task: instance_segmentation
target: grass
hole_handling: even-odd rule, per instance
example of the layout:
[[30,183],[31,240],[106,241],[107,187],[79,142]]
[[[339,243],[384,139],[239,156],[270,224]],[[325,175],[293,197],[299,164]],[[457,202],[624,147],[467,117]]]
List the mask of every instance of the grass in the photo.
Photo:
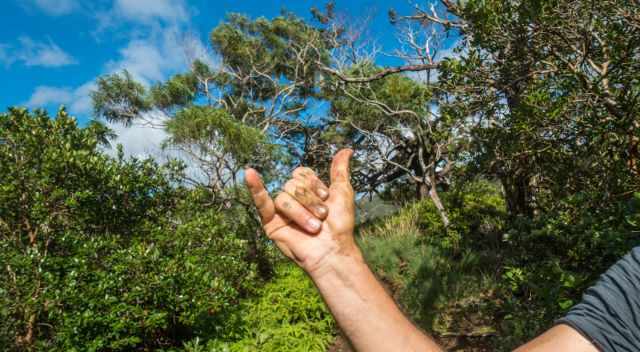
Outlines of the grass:
[[479,251],[463,250],[458,253],[434,244],[428,237],[434,234],[427,233],[420,225],[424,205],[414,204],[402,210],[395,215],[361,227],[358,232],[358,241],[369,264],[379,278],[391,293],[409,318],[447,347],[455,349],[455,345],[464,345],[464,350],[489,350],[488,342],[499,328],[499,323],[496,296],[499,286],[499,259],[490,251]]

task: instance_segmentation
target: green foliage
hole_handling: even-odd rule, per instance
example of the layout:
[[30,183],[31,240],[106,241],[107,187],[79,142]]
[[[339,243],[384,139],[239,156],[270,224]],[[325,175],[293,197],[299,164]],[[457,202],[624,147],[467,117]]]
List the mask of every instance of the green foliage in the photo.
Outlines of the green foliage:
[[480,180],[454,187],[442,197],[451,214],[451,225],[445,229],[433,203],[427,200],[410,204],[395,215],[362,226],[359,230],[359,242],[369,264],[394,295],[408,315],[423,328],[445,342],[448,335],[468,335],[471,346],[509,351],[541,333],[580,299],[582,294],[606,269],[640,241],[638,222],[640,198],[636,195],[595,209],[589,195],[579,195],[559,201],[551,211],[539,214],[534,220],[523,217],[511,219],[507,216],[504,198],[495,183]]
[[[266,69],[269,74],[287,80],[301,80],[305,82],[303,87],[297,88],[303,95],[312,93],[311,86],[314,81],[317,70],[317,61],[327,62],[328,57],[320,37],[320,32],[301,19],[291,14],[286,14],[272,19],[260,18],[252,20],[241,14],[228,14],[226,22],[222,23],[213,30],[210,37],[213,48],[220,54],[226,65],[243,72],[252,72],[256,67],[262,70]],[[270,78],[265,77],[252,82],[257,100],[270,99],[273,95],[269,88],[276,88],[264,81]],[[304,61],[296,61],[300,58],[298,49],[307,44],[317,44],[316,50],[304,50]]]
[[478,173],[495,175],[503,185],[509,213],[514,216],[523,215],[533,219],[536,208],[549,209],[559,200],[580,193],[590,193],[595,204],[610,203],[608,196],[626,194],[637,190],[640,171],[638,101],[635,97],[639,88],[637,77],[640,67],[626,52],[637,49],[640,34],[632,18],[638,14],[638,7],[629,2],[611,1],[588,2],[558,1],[463,1],[448,9],[464,24],[463,43],[467,53],[446,62],[440,71],[444,94],[443,109],[460,116],[473,116],[483,123],[474,124],[470,153]]
[[[279,266],[272,281],[262,285],[273,273],[274,246],[262,238],[238,174],[247,164],[257,167],[271,181],[296,159],[324,169],[333,146],[352,145],[359,154],[354,163],[355,188],[410,203],[396,215],[359,226],[359,241],[369,262],[412,319],[441,340],[452,334],[463,335],[483,349],[509,350],[546,329],[575,303],[601,272],[640,241],[640,128],[637,6],[625,1],[572,1],[470,0],[443,3],[449,13],[444,35],[461,36],[456,57],[440,60],[437,82],[424,82],[378,68],[339,22],[332,2],[324,12],[312,10],[320,28],[288,13],[269,19],[232,14],[212,31],[210,39],[222,66],[214,68],[196,59],[185,72],[145,87],[126,72],[101,77],[93,94],[94,116],[129,125],[151,116],[160,116],[170,138],[166,144],[192,156],[208,177],[201,187],[183,188],[183,166],[173,163],[161,166],[151,160],[125,159],[120,148],[115,159],[102,152],[114,133],[95,120],[82,129],[62,108],[54,119],[39,110],[12,109],[0,115],[0,327],[0,344],[10,350],[94,350],[282,351],[324,351],[331,341],[335,325],[308,277],[291,266]],[[416,15],[404,18],[393,12],[393,22],[420,20],[420,29],[432,28],[418,8]],[[439,192],[445,212],[432,201],[410,202]],[[411,63],[440,59],[421,57],[422,47],[411,44],[418,56]],[[313,119],[329,105],[328,116]]]
[[91,94],[93,105],[94,115],[103,117],[109,121],[120,121],[129,125],[143,112],[148,111],[151,107],[149,102],[143,85],[135,81],[131,75],[125,70],[119,75],[111,75],[102,77],[97,80],[98,89]]
[[249,351],[325,351],[333,338],[335,324],[313,284],[303,271],[292,264],[286,264],[278,267],[275,279],[260,289],[257,297],[242,301],[232,316],[227,317],[224,337],[204,344],[201,339],[195,339],[185,345],[185,350],[189,352],[208,351],[236,351],[240,352]]
[[[254,268],[243,260],[246,253],[246,241],[239,239],[224,226],[219,216],[211,212],[198,215],[176,228],[174,233],[167,232],[167,228],[161,228],[125,246],[114,246],[113,241],[104,243],[95,241],[84,245],[66,270],[72,274],[62,278],[57,298],[66,308],[53,318],[60,319],[60,325],[57,329],[56,340],[63,349],[74,349],[83,346],[98,350],[106,349],[119,350],[143,346],[172,346],[193,335],[214,334],[225,326],[225,321],[219,319],[239,298],[251,292],[258,280]],[[91,253],[103,253],[98,264],[91,257]]]
[[[424,224],[429,221],[441,221],[436,209],[426,200],[408,206],[395,215],[364,227],[359,232],[359,242],[367,261],[387,288],[392,292],[404,311],[422,328],[438,337],[451,334],[459,335],[482,336],[495,333],[497,327],[494,321],[496,310],[493,293],[499,285],[499,279],[494,273],[499,266],[499,262],[490,249],[470,248],[461,248],[465,242],[459,243],[457,252],[442,243],[450,236],[446,233],[436,233],[434,228],[424,228]],[[461,229],[475,229],[458,222],[480,211],[493,211],[492,199],[496,193],[488,192],[483,197],[479,197],[456,217],[452,218],[452,226]],[[478,189],[491,188],[481,182],[474,187]],[[480,235],[468,232],[462,235],[468,237]]]
[[418,220],[417,225],[420,230],[428,234],[427,241],[444,249],[451,250],[457,252],[464,246],[463,242],[477,246],[493,247],[497,246],[504,228],[507,215],[504,199],[496,183],[485,180],[481,180],[473,182],[468,182],[442,195],[444,203],[449,213],[451,223],[449,227],[445,227],[432,201],[419,202],[414,205]]
[[596,208],[591,206],[592,201],[587,194],[579,194],[558,202],[552,211],[541,214],[533,220],[522,218],[515,219],[504,236],[505,244],[504,252],[508,254],[505,260],[502,288],[505,293],[505,311],[504,330],[512,332],[504,340],[504,346],[514,347],[526,340],[535,336],[550,326],[551,323],[579,301],[584,290],[594,283],[601,273],[635,246],[640,245],[640,228],[636,222],[624,221],[638,216],[638,198],[632,198]]
[[223,317],[241,298],[253,293],[260,283],[256,262],[248,256],[251,245],[246,234],[250,231],[247,219],[202,207],[198,194],[176,186],[172,176],[181,171],[176,165],[159,166],[151,160],[113,159],[100,151],[97,144],[108,130],[95,124],[83,129],[62,109],[54,119],[39,111],[32,114],[23,109],[11,109],[0,116],[0,254],[3,267],[0,273],[0,343],[10,349],[65,350],[124,350],[178,346],[193,336],[214,336],[227,324]]
[[178,144],[197,144],[204,149],[221,148],[223,153],[233,155],[239,164],[249,164],[261,159],[265,159],[265,155],[274,155],[274,146],[267,143],[266,138],[262,132],[255,128],[247,126],[232,118],[226,110],[194,106],[179,111],[173,119],[167,125],[167,130],[171,135],[172,142]]
[[189,73],[187,74],[179,74],[174,76],[164,83],[155,85],[149,90],[150,98],[159,109],[170,109],[173,107],[177,107],[189,105],[196,97],[198,86],[197,77],[193,74]]

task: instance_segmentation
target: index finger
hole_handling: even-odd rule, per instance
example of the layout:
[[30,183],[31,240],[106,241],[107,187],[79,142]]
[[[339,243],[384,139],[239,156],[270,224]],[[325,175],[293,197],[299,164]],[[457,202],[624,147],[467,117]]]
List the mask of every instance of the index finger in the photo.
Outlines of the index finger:
[[264,185],[258,172],[251,168],[245,169],[245,181],[249,189],[254,203],[260,216],[263,225],[269,223],[274,217],[276,212],[274,203],[264,186]]

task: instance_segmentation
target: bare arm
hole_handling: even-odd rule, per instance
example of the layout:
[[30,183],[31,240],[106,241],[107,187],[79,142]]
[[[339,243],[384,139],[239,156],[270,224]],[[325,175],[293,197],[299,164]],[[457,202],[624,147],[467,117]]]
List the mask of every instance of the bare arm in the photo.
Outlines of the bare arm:
[[[283,188],[284,192],[272,200],[265,189],[256,170],[248,169],[246,173],[246,181],[261,217],[265,232],[276,243],[283,253],[303,268],[314,282],[342,330],[358,351],[443,351],[436,343],[417,328],[405,317],[364,262],[362,255],[354,240],[353,233],[355,221],[354,193],[349,180],[349,162],[352,152],[348,150],[341,150],[334,158],[331,169],[331,185],[327,188],[308,167],[295,170],[293,177]],[[565,325],[558,325],[516,351],[521,352],[570,351],[585,352],[597,352],[594,346],[573,329]]]
[[[269,237],[274,240],[283,253],[305,269],[318,288],[340,327],[358,351],[441,351],[436,344],[408,321],[366,265],[353,237],[355,218],[354,194],[349,181],[349,162],[352,152],[344,149],[336,155],[332,167],[330,188],[325,187],[311,170],[302,168],[294,171],[294,178],[285,185],[284,190],[272,201],[264,188],[258,174],[249,168],[246,173],[246,181],[261,216],[264,228]],[[325,220],[317,229],[313,224],[315,218]],[[321,210],[323,205],[328,212]]]
[[598,352],[598,349],[579,333],[568,325],[557,325],[525,345],[522,346],[515,351],[518,352],[542,352],[561,351],[584,352]]
[[393,300],[387,293],[358,254],[354,253],[350,255],[332,257],[325,265],[311,276],[338,323],[355,348],[360,351],[442,351],[438,345],[413,325],[401,312]]

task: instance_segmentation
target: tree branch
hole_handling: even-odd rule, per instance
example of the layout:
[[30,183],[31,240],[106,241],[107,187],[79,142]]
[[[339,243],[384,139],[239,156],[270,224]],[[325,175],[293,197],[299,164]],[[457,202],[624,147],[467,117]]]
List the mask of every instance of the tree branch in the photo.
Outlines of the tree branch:
[[432,69],[436,69],[439,67],[439,63],[427,64],[409,65],[394,67],[387,68],[368,77],[349,77],[338,71],[331,68],[325,66],[319,63],[322,70],[332,75],[337,77],[341,80],[348,83],[365,83],[374,81],[382,79],[390,75],[399,73],[404,72],[413,72],[424,71]]

